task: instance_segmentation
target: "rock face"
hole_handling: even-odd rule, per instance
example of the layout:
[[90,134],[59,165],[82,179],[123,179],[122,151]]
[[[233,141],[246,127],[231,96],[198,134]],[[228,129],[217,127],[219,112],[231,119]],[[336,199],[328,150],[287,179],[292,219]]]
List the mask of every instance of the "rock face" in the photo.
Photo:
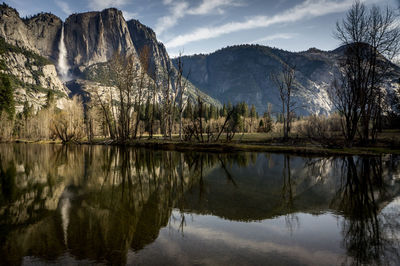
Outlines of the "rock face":
[[0,34],[7,42],[11,44],[19,47],[23,47],[35,52],[40,52],[36,48],[34,44],[33,39],[26,25],[20,17],[18,12],[14,9],[7,6],[3,4],[0,7]]
[[[89,12],[69,15],[64,24],[58,17],[44,12],[26,19],[21,19],[18,12],[4,3],[0,8],[0,35],[7,43],[37,54],[49,60],[48,64],[58,65],[59,70],[59,75],[73,77],[77,79],[87,79],[86,73],[99,68],[97,66],[109,61],[116,51],[126,55],[134,55],[137,60],[144,47],[149,48],[150,74],[152,78],[159,78],[170,68],[176,75],[176,72],[163,44],[157,41],[154,31],[135,20],[125,21],[122,12],[114,8],[106,9],[100,12]],[[32,69],[24,69],[20,63],[16,69],[10,69],[16,77],[21,78],[22,83],[36,84],[48,89],[53,89],[57,87],[60,92],[65,93],[64,86],[57,77],[46,77],[46,82],[42,79],[37,78],[33,81],[33,75],[29,74]],[[188,81],[188,95],[195,100],[199,94],[207,104],[219,105],[218,101],[201,92]],[[60,42],[63,30],[64,36],[64,41],[66,53],[60,53]],[[66,62],[69,67],[68,75],[65,75],[65,64],[59,65],[59,61]],[[81,94],[85,94],[85,86],[81,86]],[[74,86],[74,93],[80,93],[78,88]],[[47,66],[45,73],[53,72]],[[73,84],[84,84],[81,81]],[[11,58],[16,56],[11,54]],[[58,57],[62,56],[63,60]],[[50,84],[47,80],[51,80]]]
[[[197,87],[209,95],[225,103],[229,101],[233,103],[244,101],[250,104],[254,104],[259,112],[265,112],[268,103],[272,104],[273,111],[280,111],[280,103],[278,91],[275,84],[271,81],[270,74],[280,72],[283,62],[288,62],[296,67],[296,86],[295,99],[300,107],[297,112],[300,116],[312,113],[319,114],[327,114],[334,110],[328,96],[327,91],[339,69],[338,61],[343,53],[343,49],[339,48],[333,51],[323,51],[313,48],[303,52],[295,53],[258,45],[243,45],[225,48],[208,55],[201,55],[187,56],[183,58],[185,74],[190,70],[189,80]],[[400,68],[393,65],[392,73],[394,78],[400,76]]]
[[26,19],[21,19],[17,11],[3,4],[0,8],[0,36],[2,37],[10,44],[30,50],[50,59],[56,60],[58,56],[58,51],[57,47],[60,36],[60,32],[62,25],[62,20],[52,14],[46,13],[41,13]]
[[17,11],[4,4],[0,6],[0,42],[2,48],[0,52],[1,72],[7,74],[13,82],[15,88],[16,111],[22,111],[24,102],[27,101],[36,109],[41,108],[46,102],[48,92],[53,91],[57,100],[57,105],[61,108],[68,97],[69,92],[65,85],[59,80],[55,65],[51,62],[58,57],[58,49],[56,49],[62,25],[62,21],[57,17],[51,14],[46,13],[42,13],[27,19],[21,19]]
[[33,42],[35,46],[39,52],[39,54],[54,61],[58,60],[58,45],[60,38],[62,23],[61,19],[56,16],[52,14],[47,13],[43,13],[35,16],[25,21],[29,32],[31,33]]
[[66,98],[68,98],[69,91],[63,83],[59,80],[55,66],[52,64],[39,64],[37,59],[21,52],[8,52],[6,53],[0,54],[0,58],[8,68],[0,71],[7,74],[14,80],[16,108],[17,112],[22,111],[24,102],[27,101],[36,109],[40,109],[46,102],[47,98],[47,93],[50,91],[54,92],[57,102],[57,106],[61,108],[63,105]]
[[172,65],[165,47],[162,43],[157,41],[156,35],[154,31],[150,28],[142,24],[137,20],[131,20],[127,22],[130,34],[135,47],[139,54],[141,54],[143,50],[146,45],[149,49],[150,57],[151,60],[150,69],[158,69],[165,68]]
[[68,60],[70,65],[82,69],[90,65],[97,63],[105,62],[110,59],[114,52],[121,52],[125,54],[137,54],[135,50],[126,21],[124,19],[121,11],[114,9],[107,9],[101,12],[91,12],[78,14],[74,14],[68,17],[65,23],[65,42],[68,53]]

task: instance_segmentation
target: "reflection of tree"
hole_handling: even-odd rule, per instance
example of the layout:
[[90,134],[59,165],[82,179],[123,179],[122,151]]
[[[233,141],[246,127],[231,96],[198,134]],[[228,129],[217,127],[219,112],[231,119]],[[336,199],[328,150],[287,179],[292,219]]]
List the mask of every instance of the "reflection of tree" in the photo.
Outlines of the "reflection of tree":
[[[29,146],[17,145],[5,148],[0,154],[0,184],[2,192],[0,196],[0,210],[2,214],[0,219],[1,241],[0,256],[5,257],[6,252],[10,263],[19,264],[23,256],[33,256],[45,259],[55,259],[63,253],[67,247],[70,254],[79,259],[87,259],[115,264],[125,264],[128,248],[139,250],[156,239],[160,228],[166,226],[171,215],[172,208],[181,206],[181,199],[193,184],[197,184],[208,167],[217,161],[204,153],[199,156],[169,151],[150,151],[142,149],[96,146],[80,146],[36,145]],[[182,230],[186,219],[181,216]],[[24,218],[26,213],[30,214],[33,218]],[[70,207],[64,209],[66,201]],[[48,247],[55,247],[52,253]]]
[[[332,194],[325,194],[334,191],[331,186],[320,188],[321,182],[314,182],[316,177],[325,175],[324,169],[330,166],[336,169],[342,167],[342,185],[331,208],[338,209],[345,214],[344,230],[345,236],[344,245],[355,259],[368,255],[372,258],[357,261],[376,263],[375,256],[394,248],[395,243],[389,236],[400,231],[397,221],[398,210],[384,214],[380,213],[382,203],[390,201],[397,192],[387,193],[386,182],[378,176],[391,176],[385,172],[399,168],[395,165],[384,165],[380,159],[371,160],[347,158],[344,162],[337,160],[331,164],[314,158],[314,165],[307,164],[305,172],[303,166],[306,159],[288,155],[271,155],[270,161],[276,162],[268,171],[260,170],[266,163],[262,156],[256,157],[250,153],[215,154],[194,152],[151,151],[144,149],[99,146],[17,145],[0,150],[0,191],[0,257],[8,257],[6,263],[20,264],[24,255],[48,259],[56,259],[67,251],[74,257],[112,264],[125,264],[128,250],[138,251],[157,239],[160,229],[172,222],[177,222],[177,228],[183,233],[189,213],[210,214],[237,221],[254,221],[285,215],[288,229],[292,232],[298,224],[296,213],[328,209]],[[62,215],[63,196],[69,197],[68,215]],[[364,253],[356,247],[363,246]],[[255,162],[259,165],[249,165]]]
[[281,196],[282,198],[282,203],[283,207],[286,211],[285,219],[286,225],[290,233],[292,234],[295,228],[299,226],[299,220],[297,216],[294,211],[293,190],[294,185],[291,174],[290,159],[290,155],[284,155],[284,162],[282,170],[283,183]]
[[218,159],[221,165],[221,167],[224,171],[229,182],[231,182],[236,188],[238,187],[233,177],[229,171],[226,167],[224,162],[222,158],[220,157],[222,156],[218,156]]
[[351,260],[353,265],[370,264],[379,265],[394,259],[399,260],[400,258],[397,249],[393,247],[398,244],[399,239],[390,232],[395,232],[400,229],[398,219],[389,219],[384,215],[380,215],[380,206],[388,196],[386,194],[385,184],[382,175],[382,158],[376,158],[362,157],[355,159],[351,156],[343,159],[342,185],[337,194],[338,208],[343,214],[345,218],[343,222],[343,230],[344,238],[343,243]]

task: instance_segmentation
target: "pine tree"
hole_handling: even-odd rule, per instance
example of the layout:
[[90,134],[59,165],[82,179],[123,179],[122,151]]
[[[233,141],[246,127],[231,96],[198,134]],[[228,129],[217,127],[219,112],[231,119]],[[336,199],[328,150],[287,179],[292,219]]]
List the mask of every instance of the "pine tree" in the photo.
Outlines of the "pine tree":
[[227,111],[228,112],[230,112],[233,108],[232,104],[230,103],[232,102],[228,102]]
[[256,118],[256,109],[254,104],[252,104],[250,112],[250,117],[252,118]]
[[51,90],[49,90],[47,94],[46,103],[44,107],[46,109],[48,109],[52,107],[55,103],[55,96],[53,91]]
[[226,104],[224,102],[223,107],[221,110],[221,115],[222,117],[226,117],[228,113]]
[[242,116],[245,118],[249,116],[248,106],[246,102],[243,102],[242,105]]
[[10,80],[8,76],[4,74],[0,74],[0,114],[4,111],[8,116],[9,120],[12,120],[14,116],[15,112],[15,108],[13,90]]

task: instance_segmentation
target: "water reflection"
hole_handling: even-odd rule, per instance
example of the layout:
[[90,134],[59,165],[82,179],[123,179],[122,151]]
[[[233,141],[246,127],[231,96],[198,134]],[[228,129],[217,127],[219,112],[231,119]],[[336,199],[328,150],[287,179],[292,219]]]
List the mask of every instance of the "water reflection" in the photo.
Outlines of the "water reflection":
[[[31,260],[45,262],[80,261],[84,263],[99,262],[118,265],[132,262],[128,260],[134,254],[135,259],[151,258],[154,263],[165,263],[162,253],[146,257],[147,252],[157,247],[164,237],[168,238],[169,246],[180,242],[164,231],[177,230],[187,246],[199,244],[189,235],[197,228],[192,225],[204,217],[216,217],[208,226],[222,234],[223,229],[215,224],[223,223],[226,230],[238,222],[246,222],[242,230],[251,232],[255,220],[264,224],[279,221],[274,227],[286,230],[292,239],[310,225],[302,217],[312,214],[318,221],[319,226],[329,226],[323,220],[327,218],[339,221],[341,245],[326,248],[342,255],[336,263],[355,264],[395,264],[400,261],[399,252],[399,205],[394,199],[400,196],[399,161],[397,156],[325,158],[308,158],[288,155],[252,153],[212,154],[191,152],[185,153],[99,146],[76,146],[15,144],[0,146],[0,256],[5,264],[18,265]],[[267,241],[259,236],[253,236],[248,246],[259,247],[240,251],[250,252],[253,263],[264,252],[268,252],[259,241]],[[309,264],[303,257],[293,261],[288,260],[287,264],[299,263]],[[301,244],[302,248],[314,249],[318,245]],[[278,236],[274,243],[284,242],[283,238]],[[237,252],[233,248],[223,252]],[[327,233],[332,228],[326,227]]]
[[387,211],[380,216],[381,210],[391,199],[393,193],[398,194],[398,187],[393,188],[384,181],[383,174],[384,169],[382,157],[376,158],[359,158],[347,157],[343,161],[341,186],[337,193],[338,210],[342,212],[346,219],[343,222],[343,234],[344,238],[343,243],[347,251],[348,256],[353,259],[351,264],[358,265],[370,264],[379,265],[387,265],[394,261],[399,261],[398,239],[396,236],[400,230],[400,220],[394,218],[400,214],[399,209],[391,209],[389,214]]

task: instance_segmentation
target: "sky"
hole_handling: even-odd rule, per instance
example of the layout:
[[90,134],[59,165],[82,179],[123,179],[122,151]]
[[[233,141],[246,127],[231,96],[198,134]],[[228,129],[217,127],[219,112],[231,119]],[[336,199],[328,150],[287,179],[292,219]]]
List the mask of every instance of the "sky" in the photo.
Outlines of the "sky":
[[[354,0],[6,0],[5,3],[17,9],[22,17],[33,15],[42,12],[50,12],[65,20],[70,14],[91,11],[100,11],[106,8],[113,7],[122,10],[126,20],[137,19],[142,23],[152,28],[156,33],[158,40],[164,43],[170,56],[174,57],[181,53],[186,55],[190,54],[209,53],[227,46],[242,44],[260,44],[291,51],[303,51],[313,47],[323,50],[333,50],[341,44],[334,37],[335,22],[344,18],[347,10],[352,6]],[[388,7],[397,9],[400,5],[400,0],[361,0],[368,6],[377,5],[383,8]]]

